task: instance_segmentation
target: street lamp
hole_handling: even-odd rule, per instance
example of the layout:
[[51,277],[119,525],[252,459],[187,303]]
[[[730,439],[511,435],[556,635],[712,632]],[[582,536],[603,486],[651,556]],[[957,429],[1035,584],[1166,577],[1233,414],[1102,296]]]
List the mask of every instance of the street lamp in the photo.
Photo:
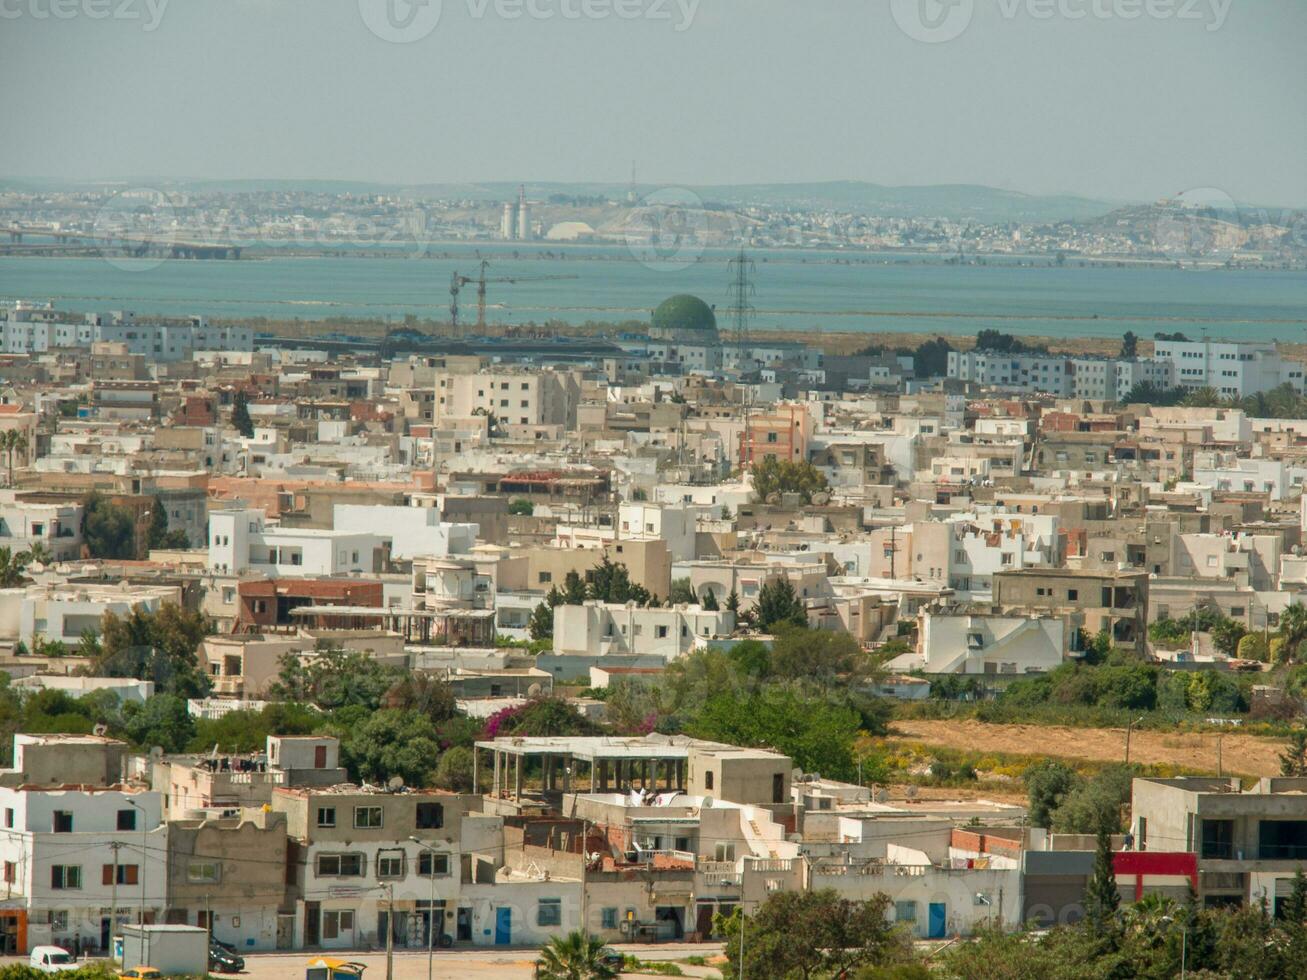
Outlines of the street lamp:
[[[146,867],[148,839],[147,840],[148,827],[147,812],[141,804],[131,799],[126,799],[127,803],[139,812],[141,821],[142,845],[141,864],[139,870],[139,875],[141,890],[141,902],[139,912],[138,924],[144,927],[144,921],[146,897]],[[115,881],[117,873],[115,868]]]
[[1134,727],[1145,720],[1145,716],[1142,716],[1130,722],[1127,728],[1125,750],[1125,757],[1124,761],[1126,766],[1129,766],[1130,756],[1130,744],[1132,731]]
[[436,918],[435,895],[435,857],[438,852],[434,847],[420,840],[415,836],[410,835],[409,840],[415,843],[421,848],[429,853],[431,857],[429,868],[430,893],[428,911],[428,980],[433,980],[433,952],[437,925]]

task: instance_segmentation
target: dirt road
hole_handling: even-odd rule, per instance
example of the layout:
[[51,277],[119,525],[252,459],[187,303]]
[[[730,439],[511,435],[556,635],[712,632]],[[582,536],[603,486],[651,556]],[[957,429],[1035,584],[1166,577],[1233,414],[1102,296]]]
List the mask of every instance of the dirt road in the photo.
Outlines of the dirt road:
[[[908,740],[962,750],[1045,756],[1106,762],[1123,760],[1125,748],[1125,729],[1096,729],[1010,724],[988,724],[972,720],[906,720],[893,723],[893,734]],[[1218,735],[1214,733],[1168,733],[1136,729],[1131,736],[1131,761],[1146,764],[1164,764],[1215,774],[1218,767]],[[1283,750],[1284,741],[1229,732],[1220,737],[1221,769],[1230,775],[1266,776],[1279,774],[1278,754]]]

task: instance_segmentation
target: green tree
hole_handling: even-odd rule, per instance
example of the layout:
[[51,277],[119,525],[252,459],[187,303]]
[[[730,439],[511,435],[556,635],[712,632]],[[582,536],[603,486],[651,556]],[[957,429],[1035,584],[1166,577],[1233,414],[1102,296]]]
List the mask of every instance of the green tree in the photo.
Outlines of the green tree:
[[740,609],[740,599],[738,593],[735,589],[731,589],[727,596],[725,606],[726,610],[734,613],[738,616]]
[[[715,918],[716,931],[722,934],[727,962],[721,967],[724,980],[736,980],[743,973],[745,977],[792,978],[844,977],[864,968],[912,963],[914,956],[909,938],[889,921],[890,897],[880,893],[864,901],[846,899],[830,888],[810,891],[782,891],[771,894],[752,916],[742,919],[739,911]],[[743,965],[739,936],[742,928],[745,935]]]
[[123,718],[125,734],[138,747],[147,751],[156,745],[171,753],[185,751],[195,733],[195,724],[189,713],[184,699],[169,694],[156,694],[142,703],[128,702],[123,708]]
[[764,584],[759,593],[755,611],[759,627],[766,632],[785,624],[803,627],[808,625],[806,609],[804,605],[798,598],[793,586],[786,577],[782,576],[774,581]]
[[29,445],[27,433],[16,429],[9,429],[0,434],[0,446],[6,454],[8,471],[8,483],[12,486],[14,482],[14,455],[19,452],[25,459]]
[[1097,844],[1093,872],[1085,892],[1085,920],[1091,935],[1100,938],[1108,937],[1116,928],[1115,918],[1120,904],[1120,896],[1114,869],[1111,845],[1112,825],[1105,819],[1097,831]]
[[448,749],[441,755],[436,768],[434,780],[436,787],[454,792],[469,793],[473,788],[473,761],[474,749],[462,746],[455,746]]
[[85,545],[91,558],[122,559],[134,559],[137,553],[135,530],[135,523],[129,510],[112,503],[97,492],[91,492],[83,502],[83,514],[82,531]]
[[189,541],[185,532],[179,529],[170,531],[166,503],[156,494],[151,509],[151,519],[147,534],[147,544],[150,549],[189,549]]
[[534,512],[534,505],[530,500],[522,499],[515,499],[509,503],[508,514],[516,516],[533,516]]
[[646,605],[652,597],[641,585],[631,583],[628,568],[623,563],[615,563],[605,554],[592,571],[591,579],[587,592],[587,598],[607,603],[623,604],[633,601],[640,605]]
[[[582,605],[587,597],[586,583],[577,571],[568,571],[565,576],[563,592],[561,598],[561,603],[568,605]],[[559,603],[551,603],[552,606]]]
[[1052,815],[1051,829],[1058,833],[1091,834],[1105,827],[1113,834],[1123,830],[1123,809],[1129,800],[1134,772],[1124,765],[1112,765],[1104,768],[1091,779],[1081,781],[1068,792]]
[[166,603],[153,612],[136,607],[122,617],[107,611],[102,618],[99,641],[101,657],[90,666],[95,676],[133,677],[154,682],[159,693],[170,693],[185,698],[206,696],[211,688],[209,679],[199,666],[197,652],[200,644],[212,629],[211,623],[200,613],[184,610],[172,603]]
[[1121,349],[1121,357],[1126,360],[1136,360],[1138,353],[1138,337],[1131,331],[1126,331],[1123,335]]
[[1046,829],[1051,828],[1053,815],[1060,807],[1066,798],[1082,782],[1076,773],[1067,766],[1054,760],[1044,760],[1026,770],[1024,775],[1029,801],[1029,818],[1031,826]]
[[535,976],[540,980],[611,980],[618,976],[618,970],[608,964],[603,955],[605,943],[600,939],[580,931],[574,931],[566,935],[552,938],[542,949],[539,957],[535,962]]
[[248,439],[254,437],[254,425],[248,409],[248,396],[243,389],[238,389],[234,397],[231,422],[233,426],[242,437]]
[[706,611],[714,612],[719,610],[719,603],[710,587],[706,591],[702,601],[702,608]]
[[406,670],[382,664],[367,654],[328,647],[309,654],[291,653],[282,657],[278,680],[270,686],[269,695],[274,698],[313,705],[325,711],[337,711],[343,708],[359,707],[369,711],[377,711],[395,684],[406,677]]
[[752,478],[754,493],[762,500],[766,501],[774,494],[796,493],[805,501],[810,503],[814,494],[828,490],[828,483],[824,474],[806,461],[794,462],[778,459],[772,456],[767,456],[752,465]]
[[1281,775],[1285,777],[1307,777],[1307,730],[1300,730],[1293,731],[1286,749],[1279,756]]
[[668,598],[670,604],[695,604],[697,600],[689,578],[681,578],[672,580]]
[[777,630],[771,653],[770,675],[782,679],[801,679],[828,680],[843,679],[864,680],[871,672],[871,660],[856,639],[850,633],[827,630],[811,630],[795,626],[782,621]]
[[408,786],[422,787],[429,784],[434,761],[441,752],[435,728],[429,718],[419,712],[394,709],[378,710],[357,724],[339,727],[342,761],[354,780],[382,784],[398,775]]
[[14,588],[27,581],[26,570],[29,556],[24,551],[15,555],[8,546],[0,547],[0,588]]
[[548,602],[541,602],[533,611],[528,621],[528,632],[532,640],[541,640],[552,639],[554,627],[554,610]]
[[1307,637],[1307,607],[1299,603],[1293,603],[1285,608],[1281,614],[1277,634],[1283,639],[1291,657],[1296,655],[1300,646]]

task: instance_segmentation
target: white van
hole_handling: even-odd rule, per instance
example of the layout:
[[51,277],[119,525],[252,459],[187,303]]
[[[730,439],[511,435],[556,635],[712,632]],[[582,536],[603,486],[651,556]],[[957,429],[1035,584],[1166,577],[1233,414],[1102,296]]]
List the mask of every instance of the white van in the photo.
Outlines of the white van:
[[79,965],[71,953],[64,949],[56,946],[45,945],[34,947],[30,955],[30,965],[33,969],[46,973],[55,973],[78,969]]

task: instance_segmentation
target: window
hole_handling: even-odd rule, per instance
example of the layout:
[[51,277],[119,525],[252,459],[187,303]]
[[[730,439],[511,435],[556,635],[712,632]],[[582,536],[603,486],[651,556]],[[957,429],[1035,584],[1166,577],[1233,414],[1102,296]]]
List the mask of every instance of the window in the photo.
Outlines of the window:
[[4,808],[4,826],[11,829],[14,825],[14,812],[13,808]]
[[133,808],[121,809],[117,811],[117,830],[122,831],[133,831],[137,829],[137,811]]
[[69,811],[63,811],[55,810],[52,815],[52,831],[55,833],[71,833],[73,830],[73,814]]
[[779,804],[784,802],[784,775],[780,773],[773,774],[773,783],[772,792],[774,804]]
[[561,926],[561,899],[553,898],[539,899],[537,911],[537,925],[541,927]]
[[322,939],[336,939],[347,935],[354,930],[354,910],[324,910],[322,914]]
[[418,875],[424,877],[434,877],[447,876],[449,872],[449,854],[434,853],[425,850],[420,853],[418,861]]
[[320,854],[317,858],[317,876],[322,877],[358,877],[363,875],[363,856],[359,854]]
[[714,789],[714,775],[713,771],[709,770],[704,773],[704,785],[706,789]]
[[917,902],[908,900],[910,901],[895,901],[895,920],[901,922],[915,922],[917,919]]
[[11,884],[16,882],[16,862],[4,861],[4,882]]
[[220,865],[214,862],[190,862],[187,866],[187,881],[191,883],[218,883],[220,879]]
[[357,829],[374,829],[383,827],[382,807],[377,806],[359,806],[354,808],[354,815],[353,826]]
[[81,877],[81,866],[65,865],[52,865],[51,870],[51,888],[57,890],[80,889],[82,884]]
[[377,861],[377,878],[404,878],[404,860],[405,856],[403,851],[395,850],[378,852]]
[[1067,595],[1068,601],[1078,601],[1078,589],[1068,589]]
[[443,807],[440,803],[425,802],[416,804],[416,829],[440,829],[443,825]]
[[606,907],[601,910],[601,927],[610,930],[617,928],[618,909],[614,907]]
[[102,868],[102,885],[111,885],[115,884],[115,866],[116,868],[116,884],[121,885],[134,885],[139,883],[139,866],[134,864],[105,864]]
[[336,807],[322,806],[317,808],[317,826],[320,828],[334,828],[336,825]]

